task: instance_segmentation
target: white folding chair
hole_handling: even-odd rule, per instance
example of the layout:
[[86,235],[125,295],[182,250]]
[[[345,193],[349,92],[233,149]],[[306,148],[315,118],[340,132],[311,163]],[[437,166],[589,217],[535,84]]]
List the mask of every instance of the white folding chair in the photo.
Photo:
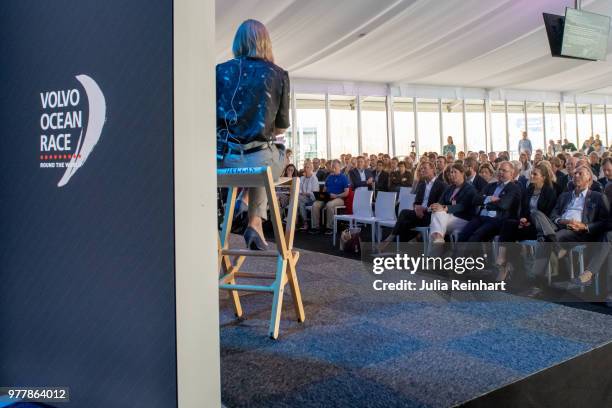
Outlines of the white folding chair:
[[416,198],[416,194],[412,193],[412,189],[408,187],[401,187],[399,194],[399,202],[398,213],[405,209],[410,209],[410,210],[414,209],[414,202]]
[[[354,224],[354,220],[358,218],[361,220],[373,219],[372,206],[373,192],[364,187],[355,189],[353,201],[353,214],[334,215],[333,226],[333,247],[336,243],[337,229],[337,221],[348,221],[351,228]],[[374,232],[371,237],[374,238]]]
[[374,216],[366,217],[355,216],[352,221],[353,226],[358,224],[371,225],[372,242],[371,243],[373,249],[378,235],[378,227],[377,223],[380,221],[395,222],[396,217],[395,214],[395,204],[397,196],[396,192],[378,192],[377,199],[375,203]]
[[[407,209],[412,210],[414,207],[414,202],[417,195],[412,193],[412,188],[408,187],[401,187],[399,193],[399,198],[398,215],[403,210]],[[378,222],[378,242],[380,243],[382,239],[382,227],[391,228],[395,227],[396,220],[386,220]],[[399,253],[399,235],[396,238],[396,249]]]

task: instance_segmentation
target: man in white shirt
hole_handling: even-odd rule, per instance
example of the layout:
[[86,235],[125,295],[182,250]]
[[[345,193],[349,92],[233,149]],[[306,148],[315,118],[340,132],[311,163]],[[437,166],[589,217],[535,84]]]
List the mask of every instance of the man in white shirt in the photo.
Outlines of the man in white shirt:
[[531,214],[539,234],[544,240],[552,242],[581,242],[598,241],[605,226],[609,211],[607,200],[602,194],[589,189],[592,182],[592,170],[587,166],[580,166],[574,171],[573,182],[573,190],[562,194],[559,198],[556,206],[549,218],[537,211]]
[[421,164],[420,169],[420,182],[417,184],[414,205],[414,209],[406,209],[401,211],[392,232],[378,248],[382,250],[399,235],[401,241],[406,242],[414,238],[418,233],[412,229],[418,227],[429,226],[431,219],[431,212],[427,210],[431,205],[438,202],[445,190],[447,186],[444,182],[435,176],[435,171],[433,165],[427,161]]
[[314,192],[319,191],[319,183],[317,178],[313,172],[313,167],[311,163],[307,162],[304,166],[304,175],[300,177],[300,190],[298,198],[298,204],[299,212],[303,221],[302,231],[308,229],[306,207],[313,204],[315,200]]
[[349,177],[353,190],[362,187],[367,187],[370,189],[373,183],[373,175],[370,169],[366,167],[366,163],[363,156],[357,156],[357,164],[356,168],[350,170]]
[[[603,194],[589,189],[592,179],[592,172],[589,166],[580,166],[575,169],[573,180],[574,190],[562,194],[559,198],[550,218],[538,210],[531,213],[538,235],[538,240],[549,242],[568,243],[571,247],[577,242],[596,242],[600,241],[607,228],[609,213],[609,206],[607,198]],[[536,260],[532,276],[538,278],[544,275],[553,249],[551,244],[539,245],[536,251]],[[533,287],[527,296],[537,296],[542,290],[538,287]],[[559,253],[567,252],[570,248],[556,248]],[[588,281],[592,277],[586,276],[580,281]],[[590,258],[590,253],[586,258]]]

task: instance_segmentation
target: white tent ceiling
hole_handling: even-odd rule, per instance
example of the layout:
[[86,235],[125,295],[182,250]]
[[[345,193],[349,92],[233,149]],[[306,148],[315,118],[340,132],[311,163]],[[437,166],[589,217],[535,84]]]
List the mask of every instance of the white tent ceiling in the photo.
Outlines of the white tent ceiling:
[[[276,63],[288,70],[293,79],[349,81],[425,86],[480,88],[488,90],[517,90],[559,92],[565,95],[591,93],[612,96],[612,55],[608,53],[608,61],[591,62],[551,57],[542,16],[543,12],[563,15],[566,6],[574,7],[574,0],[216,0],[216,49],[218,63],[231,57],[230,49],[235,29],[245,19],[254,18],[264,22],[271,32]],[[583,0],[583,9],[612,16],[612,0]]]

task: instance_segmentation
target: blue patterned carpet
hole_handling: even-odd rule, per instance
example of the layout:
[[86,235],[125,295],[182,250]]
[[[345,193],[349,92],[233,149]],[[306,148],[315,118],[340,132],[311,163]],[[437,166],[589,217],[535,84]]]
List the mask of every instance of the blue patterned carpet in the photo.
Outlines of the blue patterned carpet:
[[[273,341],[267,337],[271,300],[270,294],[244,294],[240,296],[247,320],[236,321],[226,294],[222,292],[220,305],[222,402],[228,407],[445,407],[459,404],[612,341],[612,317],[579,309],[497,293],[479,298],[452,299],[437,294],[380,293],[371,289],[370,278],[358,261],[303,250],[297,269],[305,305],[306,323],[296,323],[290,292],[286,290],[279,341]],[[244,270],[263,271],[273,267],[273,260],[256,260],[245,263]]]

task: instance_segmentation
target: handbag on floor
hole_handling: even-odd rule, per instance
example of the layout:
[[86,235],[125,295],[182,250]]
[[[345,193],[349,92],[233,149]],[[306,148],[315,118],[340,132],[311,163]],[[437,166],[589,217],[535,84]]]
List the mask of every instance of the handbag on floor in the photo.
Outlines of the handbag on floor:
[[344,252],[353,253],[359,253],[361,245],[360,232],[361,234],[361,228],[347,228],[341,233],[340,238],[340,247]]

